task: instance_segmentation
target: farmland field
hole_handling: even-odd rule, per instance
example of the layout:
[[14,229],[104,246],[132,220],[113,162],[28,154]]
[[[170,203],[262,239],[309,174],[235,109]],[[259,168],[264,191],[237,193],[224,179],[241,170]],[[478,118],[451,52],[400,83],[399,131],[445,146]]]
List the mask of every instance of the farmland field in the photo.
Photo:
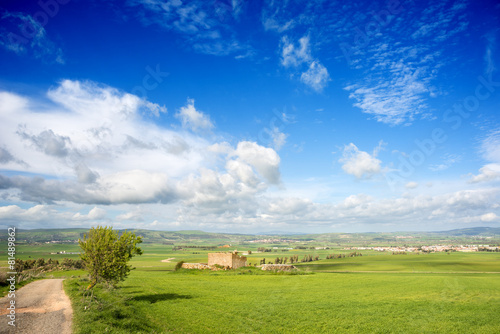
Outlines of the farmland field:
[[500,254],[494,253],[403,255],[384,255],[376,254],[359,257],[316,261],[300,265],[302,275],[262,274],[258,269],[241,269],[234,271],[203,272],[184,270],[177,272],[172,271],[176,260],[201,261],[207,258],[205,254],[173,254],[177,259],[170,263],[159,262],[164,258],[160,246],[150,246],[150,254],[132,260],[136,268],[119,289],[112,291],[102,290],[98,293],[101,310],[83,311],[79,290],[89,282],[74,279],[66,281],[66,289],[72,294],[79,333],[102,333],[108,331],[115,333],[158,333],[336,333],[496,333],[500,331]]

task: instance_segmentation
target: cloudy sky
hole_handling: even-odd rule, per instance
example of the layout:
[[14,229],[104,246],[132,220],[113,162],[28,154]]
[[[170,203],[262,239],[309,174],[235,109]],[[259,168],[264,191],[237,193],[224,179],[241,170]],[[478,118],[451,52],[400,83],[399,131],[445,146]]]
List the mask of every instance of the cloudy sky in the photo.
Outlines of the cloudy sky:
[[424,1],[352,1],[134,0],[112,1],[71,0],[7,1],[0,3],[0,227],[14,224],[22,228],[90,227],[98,224],[124,228],[142,228],[162,230],[195,229],[235,233],[284,232],[341,232],[441,230],[479,226],[500,227],[500,8],[497,1],[434,0]]

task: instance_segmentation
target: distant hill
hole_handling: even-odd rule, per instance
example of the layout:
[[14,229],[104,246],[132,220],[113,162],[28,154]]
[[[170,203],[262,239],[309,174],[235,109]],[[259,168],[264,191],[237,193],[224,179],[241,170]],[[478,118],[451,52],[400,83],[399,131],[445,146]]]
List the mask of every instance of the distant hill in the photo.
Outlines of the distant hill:
[[[214,245],[221,243],[224,244],[234,242],[240,243],[245,240],[250,240],[255,237],[250,235],[225,234],[205,232],[196,230],[176,231],[160,231],[140,229],[127,229],[139,236],[143,237],[143,243],[169,244],[185,242],[191,244],[199,242],[205,242],[209,241],[214,243]],[[59,242],[63,243],[70,242],[76,242],[83,237],[85,233],[88,233],[89,229],[77,228],[70,228],[68,229],[38,229],[28,230],[18,229],[16,232],[16,241],[21,242],[34,243]],[[6,240],[8,236],[6,231],[0,231],[0,240]],[[126,230],[117,230],[121,232]]]
[[[192,245],[203,244],[221,245],[226,244],[244,244],[252,240],[267,239],[286,239],[304,242],[313,241],[320,243],[348,243],[352,241],[363,242],[392,242],[398,239],[400,235],[413,236],[417,238],[430,237],[434,239],[441,239],[445,237],[455,238],[482,237],[500,236],[500,228],[486,227],[473,227],[471,228],[457,229],[445,231],[421,232],[381,232],[359,233],[330,233],[316,234],[282,233],[278,231],[271,233],[263,233],[258,235],[221,233],[213,233],[196,230],[174,231],[162,231],[139,229],[128,230],[143,238],[143,243],[149,243],[171,245],[188,244]],[[17,242],[38,243],[52,242],[75,243],[90,229],[76,228],[66,229],[49,229],[17,230],[16,236]],[[0,231],[0,240],[5,241],[7,237],[7,231]]]
[[433,233],[454,236],[467,235],[472,236],[470,235],[491,236],[496,235],[500,235],[500,228],[484,227],[474,227],[472,228],[454,229],[454,230],[435,232],[430,232]]

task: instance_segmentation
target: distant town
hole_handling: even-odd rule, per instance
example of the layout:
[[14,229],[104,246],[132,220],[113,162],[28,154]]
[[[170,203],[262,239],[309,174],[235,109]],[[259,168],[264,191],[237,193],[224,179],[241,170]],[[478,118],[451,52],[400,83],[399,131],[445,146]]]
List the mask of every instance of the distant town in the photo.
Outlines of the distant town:
[[423,252],[427,253],[438,252],[476,252],[480,251],[495,252],[500,252],[500,247],[493,246],[487,245],[432,245],[430,246],[408,247],[404,246],[392,247],[347,247],[343,249],[348,250],[373,250],[383,252]]

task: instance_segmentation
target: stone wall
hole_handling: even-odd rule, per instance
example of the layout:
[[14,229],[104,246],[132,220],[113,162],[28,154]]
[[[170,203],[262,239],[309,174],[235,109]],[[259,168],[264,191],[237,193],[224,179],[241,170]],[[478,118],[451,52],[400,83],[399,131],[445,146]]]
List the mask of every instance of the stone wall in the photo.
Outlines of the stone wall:
[[243,256],[238,256],[238,255],[233,253],[232,256],[232,268],[235,269],[241,267],[245,267],[247,264],[247,258]]
[[208,253],[208,265],[210,266],[219,265],[225,267],[232,267],[232,253],[219,252],[217,253]]
[[247,257],[238,256],[237,253],[231,253],[219,252],[217,253],[208,253],[208,266],[212,266],[217,265],[234,269],[241,267],[246,266]]
[[188,269],[210,269],[210,268],[207,264],[199,263],[183,263],[181,268]]

